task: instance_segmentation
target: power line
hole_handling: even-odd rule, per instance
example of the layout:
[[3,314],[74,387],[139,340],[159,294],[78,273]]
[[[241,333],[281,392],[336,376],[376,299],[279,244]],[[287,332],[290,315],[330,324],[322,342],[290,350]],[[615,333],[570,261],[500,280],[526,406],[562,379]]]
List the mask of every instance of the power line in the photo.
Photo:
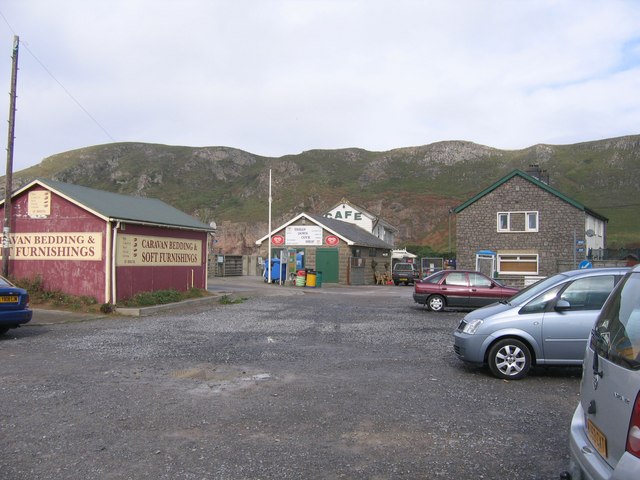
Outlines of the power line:
[[[91,119],[94,124],[100,128],[103,132],[112,142],[117,142],[114,138],[107,130],[71,93],[53,74],[34,53],[24,41],[20,43],[43,69],[62,89],[73,102]],[[16,33],[2,12],[0,10],[0,15],[3,19],[11,31],[16,35]]]

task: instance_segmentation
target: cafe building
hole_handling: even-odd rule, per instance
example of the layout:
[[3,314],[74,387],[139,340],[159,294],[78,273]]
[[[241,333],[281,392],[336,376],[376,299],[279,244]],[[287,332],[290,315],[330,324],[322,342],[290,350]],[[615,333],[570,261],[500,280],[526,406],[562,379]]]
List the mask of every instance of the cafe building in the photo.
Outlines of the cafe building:
[[271,257],[280,259],[287,264],[286,270],[287,278],[291,278],[300,269],[312,270],[321,273],[322,283],[333,283],[345,285],[371,285],[376,283],[376,275],[391,271],[391,252],[393,246],[364,229],[354,224],[318,215],[301,213],[256,241],[260,256],[265,260],[268,255],[269,238],[271,242]]

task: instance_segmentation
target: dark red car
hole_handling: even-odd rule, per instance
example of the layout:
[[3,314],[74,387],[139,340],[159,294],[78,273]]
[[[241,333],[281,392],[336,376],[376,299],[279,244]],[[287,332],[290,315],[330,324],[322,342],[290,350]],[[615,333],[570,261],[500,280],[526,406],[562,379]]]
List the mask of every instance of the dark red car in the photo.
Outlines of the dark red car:
[[421,280],[415,281],[413,297],[415,302],[428,306],[430,310],[437,312],[447,307],[460,308],[477,308],[511,297],[520,290],[505,286],[477,271],[445,270],[433,274]]

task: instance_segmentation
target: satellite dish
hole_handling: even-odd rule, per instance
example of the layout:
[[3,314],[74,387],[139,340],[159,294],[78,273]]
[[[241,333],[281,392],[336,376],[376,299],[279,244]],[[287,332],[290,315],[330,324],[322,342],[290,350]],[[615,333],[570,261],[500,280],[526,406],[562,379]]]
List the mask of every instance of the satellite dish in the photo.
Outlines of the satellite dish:
[[587,237],[591,237],[595,236],[595,233],[593,229],[588,229],[585,233]]
[[211,221],[209,224],[209,226],[213,229],[217,229],[217,225],[215,221]]

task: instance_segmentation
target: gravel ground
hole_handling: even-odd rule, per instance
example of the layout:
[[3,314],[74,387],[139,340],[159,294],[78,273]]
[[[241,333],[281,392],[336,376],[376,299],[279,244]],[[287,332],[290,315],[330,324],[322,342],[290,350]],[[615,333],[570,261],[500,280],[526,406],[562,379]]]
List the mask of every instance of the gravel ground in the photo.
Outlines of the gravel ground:
[[269,295],[253,295],[240,304],[195,307],[144,318],[110,318],[13,330],[0,339],[0,479],[8,479],[414,479],[555,479],[568,463],[568,427],[578,399],[580,368],[536,369],[525,380],[508,382],[492,378],[486,369],[463,365],[452,352],[452,333],[464,312],[430,313],[412,303],[411,288],[387,286],[356,289],[319,289],[311,291],[274,286]]

